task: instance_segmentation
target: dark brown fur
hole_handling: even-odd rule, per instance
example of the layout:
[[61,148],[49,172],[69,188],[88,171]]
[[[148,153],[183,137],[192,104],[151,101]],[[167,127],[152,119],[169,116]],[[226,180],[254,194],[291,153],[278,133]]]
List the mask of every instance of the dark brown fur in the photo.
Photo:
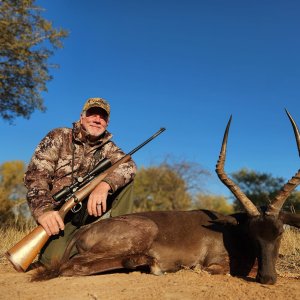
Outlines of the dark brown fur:
[[[180,211],[148,212],[133,214],[102,220],[82,228],[73,238],[67,248],[60,264],[48,272],[48,279],[50,274],[64,276],[88,275],[121,269],[133,269],[143,266],[147,266],[152,274],[159,275],[165,272],[173,272],[185,267],[192,268],[198,266],[213,274],[220,274],[229,273],[235,276],[247,276],[253,267],[257,258],[258,263],[257,282],[274,284],[276,280],[275,266],[283,228],[283,222],[289,224],[291,219],[291,224],[300,228],[300,216],[283,213],[277,218],[263,214],[257,217],[250,217],[243,213],[230,216],[225,216],[218,213],[206,210],[199,210],[195,211]],[[73,247],[77,248],[78,254],[69,259],[69,254]],[[43,277],[40,273],[39,278]]]

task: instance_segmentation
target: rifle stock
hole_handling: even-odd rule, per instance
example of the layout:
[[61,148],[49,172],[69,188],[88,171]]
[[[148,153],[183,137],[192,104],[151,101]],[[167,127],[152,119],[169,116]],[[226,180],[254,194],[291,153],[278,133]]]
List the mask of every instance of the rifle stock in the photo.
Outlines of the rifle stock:
[[5,254],[6,258],[10,261],[15,269],[19,272],[25,272],[29,266],[49,239],[49,236],[41,225],[38,225],[32,232],[27,235],[19,242],[9,250]]
[[[15,269],[19,272],[25,272],[48,240],[49,236],[41,225],[38,225],[32,232],[27,235],[20,241],[14,246],[5,253],[6,258],[10,261]],[[131,156],[127,154],[110,167],[104,172],[95,177],[95,178],[82,188],[74,193],[71,197],[59,210],[60,216],[64,219],[66,215],[76,204],[80,202],[88,196],[94,189],[106,176],[112,172],[121,164],[126,162],[130,160]]]

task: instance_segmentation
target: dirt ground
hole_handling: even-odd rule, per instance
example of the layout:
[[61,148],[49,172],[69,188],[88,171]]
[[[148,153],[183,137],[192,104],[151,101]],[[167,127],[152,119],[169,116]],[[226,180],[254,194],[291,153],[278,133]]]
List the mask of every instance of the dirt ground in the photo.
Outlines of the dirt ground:
[[124,299],[224,299],[270,299],[274,300],[287,299],[300,299],[300,277],[284,275],[284,277],[280,276],[276,285],[265,285],[254,282],[254,278],[237,278],[226,275],[211,275],[202,271],[182,270],[176,273],[171,273],[160,276],[155,276],[137,271],[129,273],[115,273],[84,277],[62,277],[40,282],[30,282],[33,271],[25,273],[18,273],[8,264],[0,264],[0,299],[61,299],[59,300],[70,299],[74,300],[97,299],[111,299],[115,300]]

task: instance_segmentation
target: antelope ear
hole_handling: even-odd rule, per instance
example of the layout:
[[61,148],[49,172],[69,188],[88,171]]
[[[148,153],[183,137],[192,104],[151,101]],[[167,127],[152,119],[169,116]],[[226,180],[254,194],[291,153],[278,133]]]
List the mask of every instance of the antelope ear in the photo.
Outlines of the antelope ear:
[[279,219],[285,224],[299,228],[300,228],[300,214],[296,214],[292,213],[284,212],[281,211],[279,215]]
[[230,225],[234,226],[238,225],[238,223],[237,219],[231,216],[226,216],[219,218],[215,220],[210,221],[210,222],[215,224]]

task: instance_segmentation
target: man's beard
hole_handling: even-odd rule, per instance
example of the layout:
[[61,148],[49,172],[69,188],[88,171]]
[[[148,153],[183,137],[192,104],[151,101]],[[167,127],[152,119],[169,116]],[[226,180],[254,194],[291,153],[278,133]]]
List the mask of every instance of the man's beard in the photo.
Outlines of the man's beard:
[[94,144],[96,142],[105,134],[106,130],[107,129],[104,129],[97,135],[92,134],[86,129],[82,126],[81,125],[82,132],[89,144]]

